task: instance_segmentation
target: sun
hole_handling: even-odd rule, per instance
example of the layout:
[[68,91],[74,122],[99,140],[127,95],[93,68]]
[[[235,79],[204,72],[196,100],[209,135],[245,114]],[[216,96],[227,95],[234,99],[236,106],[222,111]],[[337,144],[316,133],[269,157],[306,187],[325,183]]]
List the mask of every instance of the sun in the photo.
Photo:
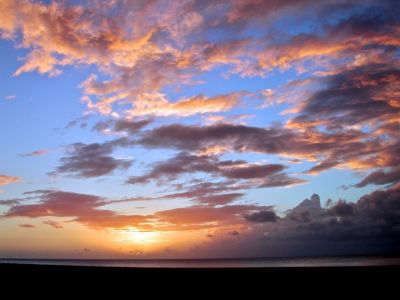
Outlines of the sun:
[[128,232],[127,233],[126,239],[139,244],[149,244],[157,242],[159,237],[160,233],[155,231],[137,231],[133,230]]

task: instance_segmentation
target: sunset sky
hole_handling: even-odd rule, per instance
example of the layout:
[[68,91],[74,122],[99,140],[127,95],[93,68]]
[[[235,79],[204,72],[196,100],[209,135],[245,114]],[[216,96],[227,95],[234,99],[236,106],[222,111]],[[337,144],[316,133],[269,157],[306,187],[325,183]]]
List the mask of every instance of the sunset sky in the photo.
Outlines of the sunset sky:
[[269,0],[72,0],[54,1],[0,0],[0,258],[133,258],[244,257],[378,253],[400,252],[400,6],[398,1],[370,0]]

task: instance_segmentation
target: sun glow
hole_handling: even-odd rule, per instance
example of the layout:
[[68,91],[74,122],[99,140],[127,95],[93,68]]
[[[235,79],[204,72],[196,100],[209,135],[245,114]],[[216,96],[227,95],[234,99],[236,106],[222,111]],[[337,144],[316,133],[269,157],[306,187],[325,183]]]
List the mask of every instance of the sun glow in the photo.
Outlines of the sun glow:
[[155,231],[130,231],[126,233],[125,241],[126,240],[131,241],[135,243],[142,244],[148,244],[157,242],[159,237],[160,233]]

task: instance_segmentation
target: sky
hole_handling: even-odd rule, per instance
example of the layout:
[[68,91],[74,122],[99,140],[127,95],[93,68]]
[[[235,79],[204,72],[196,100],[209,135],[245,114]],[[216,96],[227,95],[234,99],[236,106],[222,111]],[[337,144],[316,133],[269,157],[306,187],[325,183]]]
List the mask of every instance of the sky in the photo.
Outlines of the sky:
[[400,251],[400,7],[396,1],[360,0],[313,1],[309,0],[197,0],[174,1],[165,0],[59,1],[0,0],[0,258],[215,258],[392,253]]

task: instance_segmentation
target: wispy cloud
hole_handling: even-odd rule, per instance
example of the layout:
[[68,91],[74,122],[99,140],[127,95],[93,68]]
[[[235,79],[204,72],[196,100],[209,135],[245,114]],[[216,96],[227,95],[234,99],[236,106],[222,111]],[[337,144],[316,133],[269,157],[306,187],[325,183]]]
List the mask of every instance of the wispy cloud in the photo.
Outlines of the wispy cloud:
[[49,151],[46,149],[39,149],[41,150],[36,150],[28,153],[20,154],[20,156],[24,157],[41,156],[46,155]]
[[9,96],[5,96],[5,100],[7,100],[11,101],[16,99],[18,97],[15,95],[7,95]]

